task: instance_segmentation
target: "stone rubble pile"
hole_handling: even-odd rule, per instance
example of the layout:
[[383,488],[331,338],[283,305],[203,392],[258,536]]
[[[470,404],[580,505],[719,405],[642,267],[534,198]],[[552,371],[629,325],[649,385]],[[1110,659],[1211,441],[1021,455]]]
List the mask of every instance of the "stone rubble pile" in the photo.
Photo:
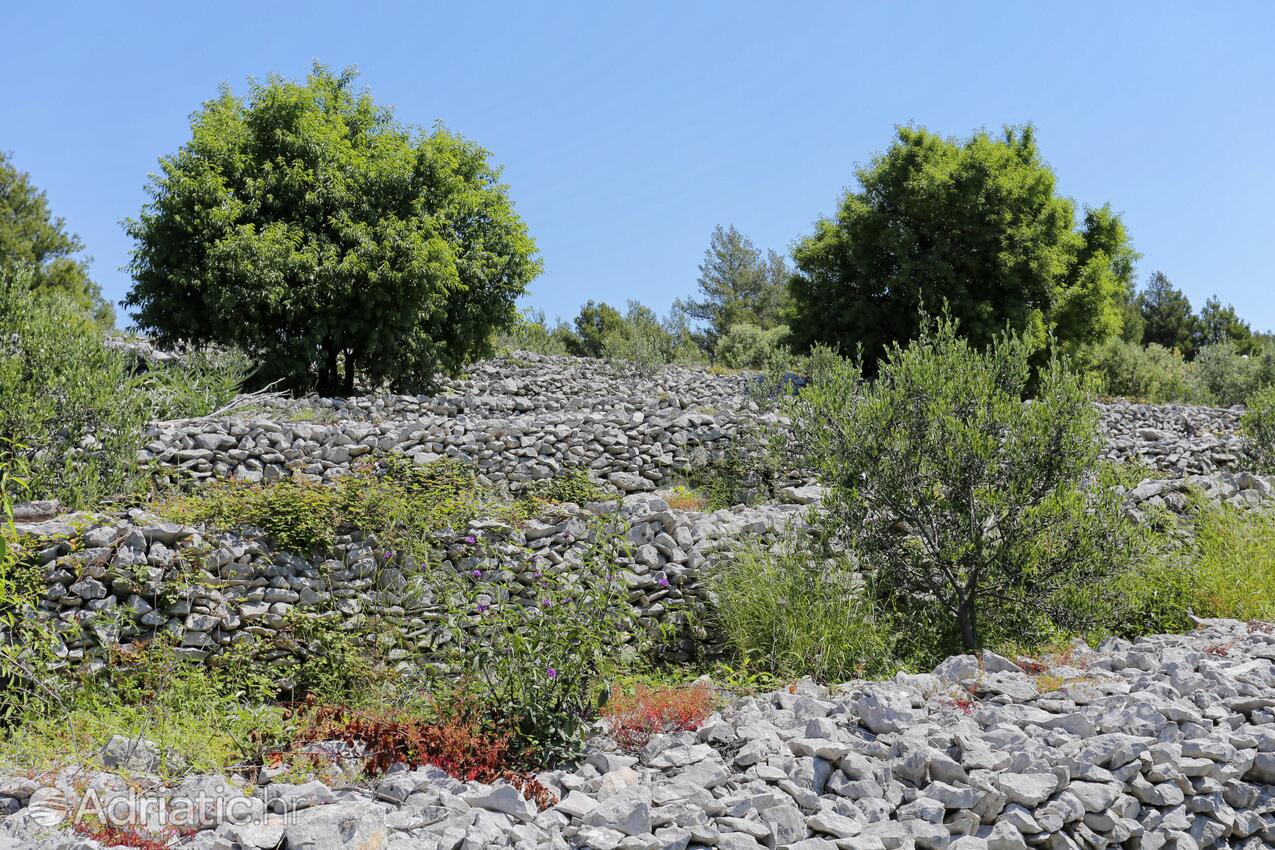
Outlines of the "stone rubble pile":
[[705,512],[672,510],[655,494],[634,494],[617,501],[584,506],[564,505],[517,528],[493,520],[479,520],[437,540],[437,553],[424,565],[387,557],[370,541],[346,537],[320,559],[307,560],[254,537],[172,524],[136,509],[126,514],[78,514],[18,523],[17,530],[43,574],[46,587],[39,605],[43,615],[57,618],[63,642],[60,653],[69,664],[103,665],[109,646],[163,634],[179,637],[182,655],[201,661],[229,646],[272,642],[291,612],[340,612],[344,628],[356,633],[383,634],[387,625],[398,638],[398,653],[404,658],[435,647],[440,610],[430,595],[404,592],[416,580],[427,588],[430,569],[467,574],[476,568],[486,576],[510,575],[525,587],[522,602],[535,605],[534,573],[550,575],[578,567],[595,540],[601,520],[625,538],[632,549],[616,559],[637,622],[646,628],[683,624],[687,614],[703,609],[705,591],[698,577],[707,564],[740,544],[772,545],[808,530],[802,505],[780,504]]
[[[397,769],[363,786],[272,783],[240,789],[223,777],[193,776],[159,794],[212,800],[247,795],[233,817],[211,815],[181,846],[211,850],[475,850],[492,847],[617,850],[1027,850],[1266,848],[1275,842],[1275,628],[1233,621],[1207,621],[1193,634],[1106,641],[1094,651],[1078,642],[1060,656],[1015,662],[990,653],[949,658],[932,673],[824,688],[805,681],[786,691],[733,700],[695,731],[658,735],[636,755],[619,751],[602,735],[579,766],[542,773],[539,778],[559,799],[541,812],[510,786],[461,782],[432,767]],[[90,787],[136,806],[138,777],[127,784],[110,772],[0,780],[0,847],[86,848],[92,845],[68,833],[47,812]],[[154,770],[154,747],[116,739],[103,754],[105,762]],[[233,806],[208,805],[209,812],[236,812]]]
[[1241,471],[1249,461],[1240,432],[1241,408],[1217,408],[1171,404],[1156,405],[1119,401],[1098,404],[1102,429],[1107,440],[1106,456],[1111,460],[1143,464],[1153,469],[1183,477],[1190,475],[1207,475],[1220,470]]
[[[528,483],[546,479],[578,467],[622,492],[649,492],[669,483],[672,475],[703,467],[720,456],[740,431],[782,425],[782,419],[748,396],[752,379],[672,366],[647,376],[598,360],[525,354],[476,364],[469,378],[446,385],[437,395],[279,401],[272,414],[152,425],[140,459],[173,471],[179,478],[231,478],[269,482],[299,472],[315,480],[328,480],[349,470],[351,463],[376,451],[402,453],[422,464],[446,456],[476,465],[485,484],[520,491]],[[802,484],[805,479],[795,474],[784,484]],[[304,411],[313,421],[294,421]]]
[[[448,382],[433,396],[368,396],[345,399],[311,398],[265,402],[266,410],[223,418],[151,425],[141,459],[177,479],[235,478],[250,481],[273,481],[298,472],[315,480],[330,480],[374,452],[400,452],[422,464],[443,456],[475,464],[485,484],[517,491],[569,469],[585,468],[593,478],[623,492],[651,492],[715,461],[732,445],[753,446],[760,431],[784,431],[787,422],[759,397],[757,375],[718,375],[706,370],[673,366],[647,373],[599,360],[521,353],[476,364],[465,379]],[[1110,402],[1098,404],[1109,460],[1138,464],[1178,479],[1249,470],[1236,409]],[[780,486],[808,485],[810,478],[793,460],[781,473]]]

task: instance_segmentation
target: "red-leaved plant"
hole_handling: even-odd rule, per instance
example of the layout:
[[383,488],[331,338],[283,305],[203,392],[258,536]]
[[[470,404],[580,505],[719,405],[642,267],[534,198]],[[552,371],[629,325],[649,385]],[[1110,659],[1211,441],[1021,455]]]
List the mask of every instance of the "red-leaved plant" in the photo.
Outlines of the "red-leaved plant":
[[128,847],[137,850],[166,850],[178,839],[178,831],[170,829],[158,833],[110,824],[102,824],[95,820],[76,821],[74,828],[77,833],[106,847]]
[[639,752],[656,734],[696,730],[713,711],[714,699],[710,688],[704,683],[681,687],[652,687],[639,684],[631,694],[617,688],[613,690],[602,712],[612,739],[627,752]]
[[368,712],[337,705],[320,705],[308,711],[297,740],[298,744],[332,740],[338,740],[360,748],[365,754],[364,770],[370,775],[380,775],[396,762],[413,766],[432,765],[463,781],[478,781],[489,784],[502,780],[513,786],[542,809],[554,804],[554,795],[532,776],[513,767],[518,760],[508,736],[485,732],[475,723],[459,719],[430,722],[405,712]]

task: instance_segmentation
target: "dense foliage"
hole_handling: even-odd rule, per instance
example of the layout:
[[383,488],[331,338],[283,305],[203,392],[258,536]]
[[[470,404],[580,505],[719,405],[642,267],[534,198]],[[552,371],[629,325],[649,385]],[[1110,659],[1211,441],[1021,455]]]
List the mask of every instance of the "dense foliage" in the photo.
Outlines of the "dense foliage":
[[[857,371],[847,367],[803,389],[795,408],[799,444],[805,447],[809,464],[832,490],[825,503],[841,536],[860,554],[878,592],[893,607],[934,607],[965,649],[979,648],[989,635],[1045,633],[1056,627],[1082,627],[1085,611],[1057,594],[1081,588],[1096,596],[1129,559],[1129,537],[1116,492],[1094,478],[1100,445],[1096,412],[1082,380],[1054,357],[1033,377],[1031,345],[1018,336],[1000,337],[981,353],[958,335],[954,321],[943,320],[908,346],[889,349],[874,383],[864,384]],[[1023,403],[1034,377],[1033,402]]]
[[730,326],[717,342],[714,350],[715,362],[725,367],[758,369],[763,368],[777,357],[783,357],[786,353],[783,343],[790,333],[787,325],[780,325],[767,329],[748,323],[737,323]]
[[1198,395],[1196,371],[1177,351],[1167,349],[1155,342],[1143,347],[1137,343],[1113,338],[1084,351],[1084,365],[1097,377],[1100,391],[1107,395],[1157,403],[1190,400]]
[[1054,172],[1043,162],[1031,127],[1007,129],[1000,139],[981,132],[960,143],[911,126],[900,128],[894,145],[857,173],[860,188],[846,192],[834,217],[818,221],[814,232],[793,249],[797,270],[791,280],[793,340],[801,350],[821,341],[852,353],[858,345],[869,369],[895,344],[917,336],[922,315],[946,309],[959,320],[962,331],[978,348],[988,345],[1007,326],[1042,341],[1048,331],[1067,346],[1100,341],[1121,333],[1125,302],[1131,297],[1134,254],[1121,219],[1107,207],[1088,210],[1078,227],[1073,202],[1056,194]]
[[1151,276],[1145,289],[1139,293],[1137,298],[1144,325],[1142,341],[1146,344],[1156,344],[1166,349],[1175,350],[1187,357],[1194,356],[1196,341],[1196,320],[1189,300],[1186,295],[1174,287],[1164,273],[1156,272]]
[[37,293],[58,293],[79,307],[104,328],[114,325],[114,310],[88,274],[88,260],[80,256],[84,247],[78,236],[66,230],[65,220],[52,215],[45,193],[33,185],[28,174],[17,169],[6,154],[0,150],[0,273],[12,273],[19,269],[31,269],[26,283]]
[[1275,469],[1275,386],[1267,385],[1254,393],[1246,400],[1246,409],[1242,419],[1242,427],[1247,441],[1250,455],[1266,470]]
[[711,352],[732,327],[742,324],[768,329],[780,325],[787,298],[786,287],[788,271],[785,259],[772,250],[763,257],[754,244],[734,227],[724,228],[719,225],[715,229],[699,269],[698,298],[675,302],[675,309],[685,313],[692,320],[704,324],[704,348]]
[[404,127],[365,93],[356,93],[353,72],[336,75],[318,65],[303,84],[272,77],[252,84],[246,101],[225,90],[193,116],[190,141],[161,161],[161,172],[149,183],[150,202],[127,228],[135,243],[130,270],[136,281],[125,302],[135,310],[136,323],[162,345],[185,342],[237,345],[261,364],[260,377],[326,393],[353,393],[357,378],[403,390],[426,388],[434,376],[490,351],[492,332],[513,322],[516,299],[539,270],[535,247],[484,149],[441,126],[426,134]]
[[136,453],[142,442],[143,425],[151,413],[150,403],[132,372],[127,356],[105,346],[100,327],[72,300],[59,296],[35,296],[23,274],[0,277],[0,325],[6,332],[0,340],[0,445],[19,446],[28,465],[29,498],[57,498],[70,507],[87,507],[129,488],[136,472]]

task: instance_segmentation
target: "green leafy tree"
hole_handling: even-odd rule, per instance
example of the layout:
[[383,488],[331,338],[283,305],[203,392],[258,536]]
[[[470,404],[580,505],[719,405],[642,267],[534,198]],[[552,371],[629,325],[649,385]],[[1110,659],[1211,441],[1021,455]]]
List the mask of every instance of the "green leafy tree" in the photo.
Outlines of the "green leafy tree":
[[698,283],[700,298],[675,302],[674,308],[683,312],[690,318],[706,324],[705,345],[710,351],[732,326],[747,323],[767,330],[779,324],[786,299],[787,266],[785,260],[773,250],[764,255],[733,226],[726,228],[718,225],[713,232],[704,260],[700,265]]
[[961,143],[912,126],[899,129],[891,148],[858,171],[859,189],[847,191],[834,218],[817,221],[815,231],[793,250],[797,269],[790,281],[793,340],[799,351],[821,342],[849,351],[861,343],[869,370],[893,342],[915,338],[925,311],[947,309],[976,347],[987,346],[1007,325],[1042,342],[1050,331],[1067,347],[1119,334],[1135,256],[1120,218],[1107,207],[1090,210],[1078,228],[1073,202],[1055,192],[1055,175],[1040,157],[1032,127],[1008,128],[999,139],[980,131]]
[[1240,319],[1233,306],[1229,304],[1224,305],[1214,296],[1209,298],[1201,309],[1196,324],[1196,348],[1226,342],[1233,343],[1241,353],[1250,353],[1253,349],[1252,332],[1248,323]]
[[[1082,379],[1053,356],[1033,378],[1033,343],[1017,336],[997,337],[982,353],[958,335],[954,322],[944,319],[905,348],[896,343],[887,352],[875,380],[867,384],[853,367],[828,372],[801,392],[794,410],[798,443],[806,448],[809,465],[830,489],[826,502],[831,524],[862,557],[870,582],[890,608],[930,612],[966,650],[981,647],[988,632],[998,639],[1038,637],[1060,627],[1080,627],[1097,606],[1076,604],[1077,596],[1099,597],[1110,577],[1128,563],[1130,533],[1115,489],[1094,480],[1101,444],[1095,407]],[[1033,403],[1022,402],[1030,383],[1035,383]]]
[[1197,332],[1197,323],[1189,299],[1182,291],[1174,287],[1165,274],[1157,271],[1150,278],[1145,288],[1137,297],[1144,323],[1143,344],[1157,343],[1167,349],[1176,350],[1189,359],[1194,355]]
[[590,299],[581,309],[574,321],[574,334],[565,340],[569,353],[579,356],[592,357],[603,357],[606,337],[620,330],[624,325],[624,317],[617,309],[606,303],[596,303]]
[[57,292],[91,315],[96,323],[107,328],[114,326],[114,310],[88,275],[88,259],[78,256],[84,247],[78,236],[67,231],[64,218],[52,216],[45,193],[33,185],[28,174],[17,169],[5,153],[0,152],[0,267],[14,275],[21,269],[36,293]]
[[293,387],[351,394],[357,377],[403,391],[426,388],[439,371],[454,371],[468,360],[490,354],[495,332],[516,319],[515,300],[541,268],[532,242],[484,148],[438,125],[431,133],[404,126],[367,94],[354,91],[355,72],[337,75],[318,65],[302,84],[275,77],[251,83],[246,101],[225,90],[193,116],[191,139],[161,164],[148,189],[152,200],[126,228],[135,241],[130,270],[136,281],[127,298],[138,325],[162,344],[185,342],[235,344],[261,364],[260,379],[285,378]]

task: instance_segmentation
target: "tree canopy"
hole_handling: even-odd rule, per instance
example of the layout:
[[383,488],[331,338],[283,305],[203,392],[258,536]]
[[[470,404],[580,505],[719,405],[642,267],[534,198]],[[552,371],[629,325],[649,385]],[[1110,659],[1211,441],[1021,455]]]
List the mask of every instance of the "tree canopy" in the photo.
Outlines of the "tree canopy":
[[700,299],[677,300],[674,306],[692,319],[705,323],[705,347],[711,350],[734,324],[748,324],[764,329],[773,328],[781,322],[781,313],[786,301],[786,282],[788,271],[784,258],[772,250],[764,255],[733,226],[725,229],[719,224],[714,230],[699,269],[698,286]]
[[59,292],[91,316],[100,326],[114,326],[114,311],[88,273],[88,259],[76,256],[85,248],[77,235],[67,231],[64,218],[52,216],[45,193],[34,186],[28,173],[17,170],[7,154],[0,152],[0,270],[14,276],[27,268],[31,272],[24,276],[35,293]]
[[1049,331],[1065,346],[1097,341],[1121,332],[1125,304],[1131,296],[1135,255],[1120,217],[1107,206],[1089,210],[1078,225],[1074,202],[1057,194],[1054,173],[1041,157],[1032,127],[1008,128],[997,139],[982,131],[960,142],[914,127],[901,127],[890,149],[857,172],[860,187],[845,192],[835,217],[818,220],[813,234],[799,242],[793,253],[797,269],[790,279],[792,340],[801,351],[821,342],[846,349],[862,344],[866,365],[875,364],[891,343],[916,337],[923,314],[946,310],[973,343],[983,348],[1008,327],[1040,340]]
[[515,321],[515,300],[541,268],[534,245],[485,149],[439,125],[427,132],[400,124],[365,92],[355,92],[355,72],[336,74],[317,64],[303,84],[276,77],[251,82],[246,100],[225,89],[193,116],[190,140],[161,162],[149,185],[150,202],[126,228],[135,241],[130,269],[135,281],[126,301],[140,327],[162,344],[185,342],[238,345],[261,364],[261,377],[286,379],[293,387],[351,394],[357,377],[402,391],[426,388],[436,374],[490,353],[492,332]]
[[1227,342],[1234,343],[1241,353],[1250,353],[1253,346],[1252,339],[1253,335],[1250,325],[1240,318],[1231,303],[1223,305],[1217,297],[1213,296],[1207,299],[1196,320],[1197,346],[1202,347]]
[[1138,296],[1138,302],[1144,323],[1143,344],[1157,343],[1167,349],[1176,350],[1188,358],[1194,354],[1197,334],[1197,324],[1189,299],[1182,291],[1173,286],[1168,277],[1160,271],[1153,273],[1144,289]]

